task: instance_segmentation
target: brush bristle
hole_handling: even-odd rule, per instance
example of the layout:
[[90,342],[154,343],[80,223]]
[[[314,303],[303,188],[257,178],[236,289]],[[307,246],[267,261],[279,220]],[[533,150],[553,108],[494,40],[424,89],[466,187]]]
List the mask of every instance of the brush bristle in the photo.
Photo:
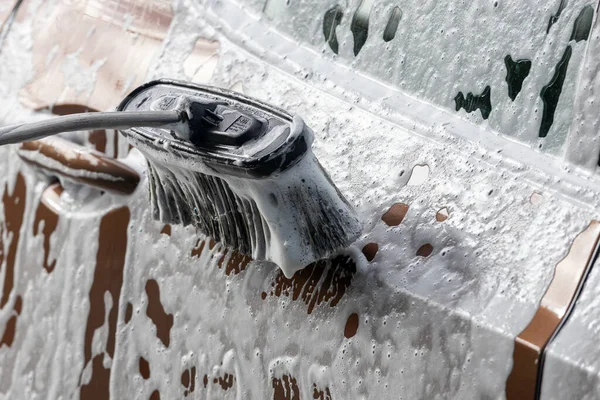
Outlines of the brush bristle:
[[150,197],[154,218],[166,223],[196,226],[202,233],[255,259],[272,261],[278,264],[287,276],[312,262],[332,255],[348,245],[359,236],[361,228],[349,205],[335,187],[314,157],[301,163],[310,163],[310,168],[292,167],[293,172],[285,171],[276,177],[261,179],[244,179],[233,177],[218,177],[148,160]]
[[264,257],[266,244],[270,236],[269,228],[260,213],[255,202],[251,199],[242,198],[233,193],[229,186],[223,179],[213,176],[178,168],[168,167],[148,161],[150,198],[154,219],[167,223],[196,226],[204,235],[212,237],[216,241],[234,248],[241,253],[257,257]]

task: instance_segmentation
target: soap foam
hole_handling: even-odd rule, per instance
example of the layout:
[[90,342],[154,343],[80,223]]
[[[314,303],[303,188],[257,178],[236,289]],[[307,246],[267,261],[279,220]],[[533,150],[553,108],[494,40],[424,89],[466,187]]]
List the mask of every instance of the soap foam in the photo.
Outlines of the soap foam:
[[[204,233],[258,260],[268,260],[278,265],[288,277],[314,261],[329,257],[348,245],[360,235],[361,226],[352,208],[337,189],[312,152],[308,150],[297,164],[286,170],[261,179],[239,177],[231,175],[220,175],[200,160],[186,158],[171,147],[153,146],[131,130],[128,134],[134,144],[148,159],[151,199],[155,218],[167,223],[180,223],[184,225],[194,225]],[[296,116],[291,126],[292,132],[305,130],[304,122]],[[249,143],[243,153],[254,153],[253,144]],[[312,130],[308,134],[312,140]]]

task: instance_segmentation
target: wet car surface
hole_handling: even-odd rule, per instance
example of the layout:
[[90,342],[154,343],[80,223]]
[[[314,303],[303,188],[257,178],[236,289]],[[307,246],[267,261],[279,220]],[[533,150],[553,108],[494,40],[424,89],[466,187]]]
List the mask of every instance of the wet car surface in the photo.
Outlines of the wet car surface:
[[[187,228],[154,222],[148,205],[146,168],[142,156],[113,130],[65,136],[57,145],[36,143],[2,148],[0,347],[0,392],[7,398],[51,397],[110,398],[251,398],[298,399],[403,398],[596,398],[600,373],[595,339],[598,333],[597,279],[599,156],[594,90],[599,86],[597,2],[478,2],[467,5],[452,1],[403,4],[384,1],[322,2],[248,1],[23,1],[2,33],[0,60],[3,125],[54,114],[113,109],[137,85],[160,76],[206,83],[242,92],[302,116],[315,132],[315,153],[365,222],[362,237],[343,255],[316,263],[288,278],[273,266],[251,260]],[[106,161],[115,175],[129,183],[108,188],[101,181],[75,179],[85,166],[64,156],[72,152]],[[62,160],[63,169],[50,168]]]

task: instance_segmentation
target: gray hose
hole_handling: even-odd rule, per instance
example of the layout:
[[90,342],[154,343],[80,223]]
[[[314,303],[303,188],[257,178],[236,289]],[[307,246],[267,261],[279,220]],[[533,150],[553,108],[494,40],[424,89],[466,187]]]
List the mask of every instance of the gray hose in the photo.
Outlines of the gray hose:
[[0,128],[0,145],[17,143],[34,140],[64,132],[98,129],[126,129],[134,127],[164,127],[182,122],[182,111],[146,111],[142,112],[99,112],[68,115],[31,123],[19,124]]

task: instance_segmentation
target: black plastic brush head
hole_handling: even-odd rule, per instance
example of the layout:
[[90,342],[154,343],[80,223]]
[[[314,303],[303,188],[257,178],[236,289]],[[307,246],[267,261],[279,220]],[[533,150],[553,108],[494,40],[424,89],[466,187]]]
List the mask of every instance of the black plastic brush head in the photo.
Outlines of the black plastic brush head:
[[250,140],[255,139],[265,133],[268,124],[254,117],[250,113],[245,113],[230,107],[227,104],[215,102],[205,103],[191,100],[185,107],[186,114],[189,119],[187,122],[190,130],[189,140],[197,147],[206,147],[212,145],[220,146],[218,145],[240,146]]
[[183,109],[187,118],[185,122],[189,129],[175,134],[164,129],[150,128],[135,128],[123,131],[129,139],[148,159],[150,198],[155,218],[164,222],[195,226],[203,233],[256,259],[274,261],[287,276],[317,260],[331,256],[354,241],[361,233],[361,226],[352,208],[333,184],[310,150],[314,134],[301,119],[284,111],[234,92],[216,88],[163,80],[149,83],[137,89],[124,100],[118,109],[125,111]]

